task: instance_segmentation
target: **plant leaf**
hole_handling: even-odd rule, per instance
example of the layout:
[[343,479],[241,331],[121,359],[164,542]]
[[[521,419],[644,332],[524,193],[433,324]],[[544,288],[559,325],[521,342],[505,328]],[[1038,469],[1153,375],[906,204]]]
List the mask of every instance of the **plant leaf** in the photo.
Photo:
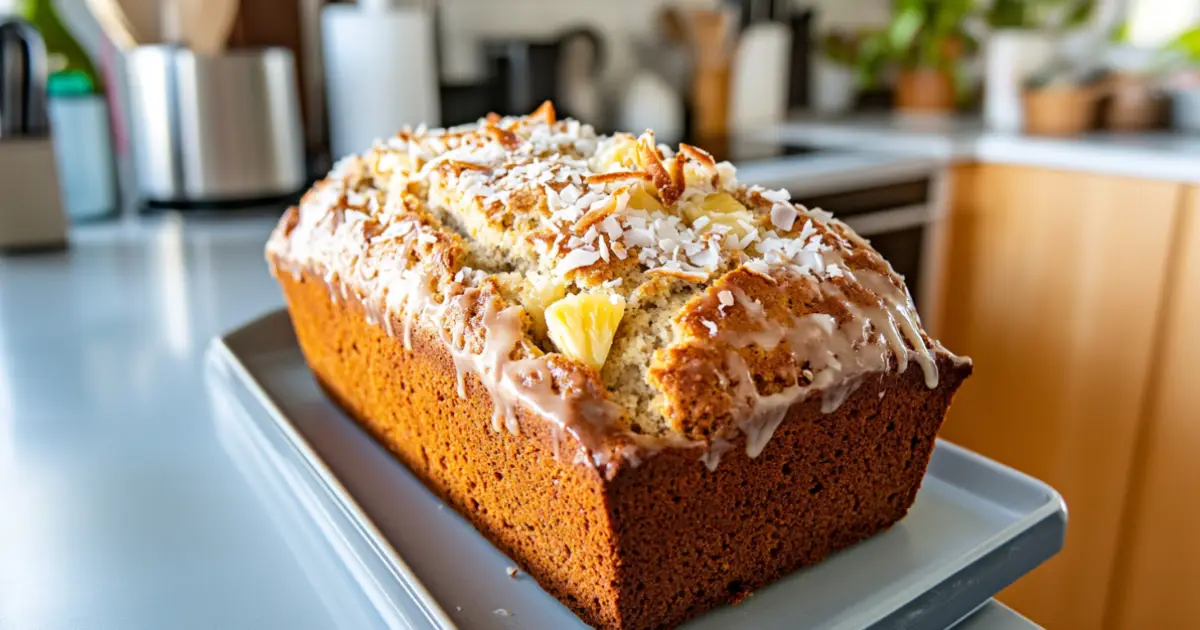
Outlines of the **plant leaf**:
[[1124,44],[1129,42],[1131,29],[1129,21],[1126,20],[1117,26],[1111,34],[1109,39],[1111,43],[1118,44]]
[[897,8],[896,13],[888,30],[888,37],[891,50],[900,53],[910,49],[917,34],[926,20],[926,6],[921,0],[904,0]]
[[1090,20],[1095,8],[1095,0],[1078,0],[1071,8],[1064,21],[1064,27],[1067,29],[1077,28],[1083,25]]
[[857,76],[860,86],[866,88],[872,87],[877,84],[883,65],[889,54],[888,45],[888,38],[886,34],[881,32],[876,32],[865,37],[860,45],[857,60]]
[[1166,46],[1167,50],[1181,54],[1193,64],[1200,64],[1200,26],[1196,26],[1181,33]]

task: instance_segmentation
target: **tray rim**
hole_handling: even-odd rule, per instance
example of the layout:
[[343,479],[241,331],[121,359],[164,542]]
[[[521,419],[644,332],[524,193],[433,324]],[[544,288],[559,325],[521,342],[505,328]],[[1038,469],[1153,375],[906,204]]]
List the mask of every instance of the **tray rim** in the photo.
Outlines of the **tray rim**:
[[296,429],[256,377],[230,346],[228,339],[286,313],[286,309],[277,309],[254,319],[244,325],[212,339],[209,351],[222,354],[226,365],[246,386],[248,391],[264,408],[272,418],[274,426],[283,432],[291,445],[298,450],[312,473],[325,484],[336,504],[367,542],[370,549],[375,552],[398,580],[403,582],[419,599],[419,604],[433,623],[446,630],[457,630],[458,626],[452,620],[439,601],[428,590],[424,583],[406,563],[370,517],[308,440]]
[[[366,512],[304,435],[300,433],[231,345],[233,341],[259,327],[279,321],[285,322],[294,340],[294,331],[286,307],[267,312],[211,339],[209,352],[220,352],[229,367],[270,416],[274,424],[303,457],[306,464],[335,499],[335,503],[398,580],[402,581],[420,599],[419,603],[435,623],[449,630],[458,627]],[[1006,582],[1006,586],[1059,552],[1062,548],[1068,511],[1064,499],[1053,487],[1030,475],[939,437],[934,451],[950,452],[996,472],[1013,477],[1044,494],[1044,500],[1038,507],[1004,527],[966,554],[969,560],[958,566],[948,565],[925,579],[908,583],[885,601],[878,603],[870,613],[870,627],[908,627],[903,620],[906,611],[924,595],[931,592],[990,556],[1002,552],[1005,545],[1031,533],[1040,526],[1052,525],[1056,516],[1061,522],[1059,541],[1054,553],[1032,564],[1025,572]],[[975,614],[976,607],[964,615],[951,621],[947,626]],[[985,501],[991,501],[987,496],[973,495]]]

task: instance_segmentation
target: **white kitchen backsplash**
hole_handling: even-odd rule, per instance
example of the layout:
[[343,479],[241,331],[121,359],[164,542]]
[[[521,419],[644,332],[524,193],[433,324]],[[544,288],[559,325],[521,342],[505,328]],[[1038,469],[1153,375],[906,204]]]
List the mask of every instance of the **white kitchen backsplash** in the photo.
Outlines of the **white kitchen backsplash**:
[[[603,34],[608,45],[609,56],[603,83],[611,90],[618,90],[630,80],[638,65],[633,42],[650,37],[656,32],[658,12],[665,5],[711,7],[721,4],[717,0],[442,0],[443,30],[443,79],[452,82],[468,82],[482,79],[484,71],[478,43],[485,38],[511,36],[552,38],[554,34],[575,26],[587,25],[597,29]],[[890,11],[890,0],[794,0],[794,5],[812,7],[817,10],[817,28],[875,26],[886,24]]]
[[881,27],[887,24],[890,18],[892,4],[891,0],[794,0],[792,5],[810,7],[816,10],[816,27],[819,31],[834,28],[844,28],[848,29]]
[[443,47],[443,79],[452,82],[467,82],[482,79],[485,71],[478,44],[485,39],[506,37],[553,38],[555,34],[577,26],[589,26],[602,32],[608,52],[604,81],[609,86],[617,85],[622,78],[628,78],[638,66],[632,44],[639,39],[650,37],[655,31],[656,16],[665,2],[661,0],[610,0],[595,2],[588,0],[508,0],[501,2],[486,0],[443,0],[440,5],[442,11]]

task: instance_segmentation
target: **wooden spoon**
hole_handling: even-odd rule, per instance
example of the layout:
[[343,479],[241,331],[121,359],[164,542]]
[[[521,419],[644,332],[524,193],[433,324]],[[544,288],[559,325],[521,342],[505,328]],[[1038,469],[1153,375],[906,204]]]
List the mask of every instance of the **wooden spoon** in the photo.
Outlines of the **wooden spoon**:
[[210,55],[220,54],[225,50],[239,10],[239,0],[176,0],[185,43],[195,52]]
[[727,11],[711,10],[689,10],[683,16],[694,59],[691,93],[693,110],[692,125],[692,136],[711,150],[723,152],[728,130],[732,27],[735,23]]
[[94,15],[107,36],[118,48],[127,49],[146,44],[158,43],[161,39],[160,28],[159,5],[158,0],[87,0],[87,6]]
[[727,10],[691,10],[683,13],[683,24],[687,32],[697,66],[725,66],[730,62],[733,46],[732,29],[736,24]]

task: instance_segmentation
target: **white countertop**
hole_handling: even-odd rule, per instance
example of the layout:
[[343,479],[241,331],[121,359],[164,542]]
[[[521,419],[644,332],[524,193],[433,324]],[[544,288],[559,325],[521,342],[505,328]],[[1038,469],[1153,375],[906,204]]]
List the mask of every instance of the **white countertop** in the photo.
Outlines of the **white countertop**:
[[757,184],[772,188],[786,188],[794,198],[802,202],[808,197],[827,193],[927,177],[943,168],[948,160],[935,157],[894,153],[849,150],[823,152],[816,154],[789,156],[737,164],[739,181],[749,184]]
[[333,628],[338,626],[255,494],[219,444],[201,378],[202,358],[211,337],[283,303],[263,261],[262,246],[274,221],[256,219],[187,226],[172,220],[90,226],[75,232],[69,252],[0,258],[0,629]]
[[1191,183],[1200,184],[1200,136],[1162,131],[1131,134],[1097,133],[1074,138],[1051,138],[988,131],[978,120],[958,117],[875,115],[839,119],[795,118],[776,128],[755,133],[757,137],[825,147],[880,152],[945,160],[972,160]]

